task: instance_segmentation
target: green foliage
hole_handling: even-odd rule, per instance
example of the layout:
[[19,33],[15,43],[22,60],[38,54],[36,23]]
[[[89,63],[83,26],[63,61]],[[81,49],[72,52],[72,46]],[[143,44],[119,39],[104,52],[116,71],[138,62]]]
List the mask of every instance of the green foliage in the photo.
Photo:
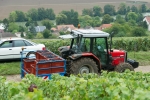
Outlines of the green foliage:
[[9,16],[9,21],[11,22],[15,22],[17,18],[17,15],[15,11],[12,11]]
[[17,24],[13,23],[9,23],[8,31],[11,32],[13,32],[15,29],[18,33],[19,29],[19,26]]
[[118,10],[118,14],[125,15],[127,11],[127,8],[125,3],[121,3],[119,6]]
[[65,15],[66,15],[67,19],[66,18],[66,23],[63,24],[74,24],[72,25],[77,26],[79,22],[78,21],[78,12],[77,12],[72,9],[69,11],[62,11],[61,13]]
[[63,24],[67,23],[67,16],[64,14],[61,13],[56,16],[56,21],[57,25]]
[[104,6],[104,14],[109,14],[111,16],[116,14],[115,7],[115,6],[108,4]]
[[129,12],[127,15],[127,20],[132,20],[137,21],[138,15],[134,12]]
[[98,17],[102,16],[102,8],[99,6],[94,6],[93,9],[93,16],[96,16],[94,17],[98,16],[100,16]]
[[21,33],[21,37],[24,37],[24,33],[22,31]]
[[146,30],[141,27],[137,27],[132,30],[132,35],[135,36],[139,37],[143,36],[147,36],[146,31]]
[[120,15],[118,14],[116,17],[115,23],[116,22],[120,24],[124,24],[125,23],[125,19]]
[[[133,72],[127,71],[123,73],[109,72],[110,73],[103,71],[100,76],[96,74],[85,74],[81,76],[80,75],[76,76],[72,75],[68,77],[61,76],[57,74],[53,74],[51,80],[46,80],[46,81],[41,78],[35,77],[35,76],[31,74],[26,76],[21,82],[15,83],[10,82],[6,82],[5,78],[1,77],[0,78],[0,85],[1,85],[0,89],[0,93],[1,99],[6,100],[26,100],[24,99],[31,100],[60,100],[98,100],[96,99],[105,100],[146,100],[150,99],[149,95],[150,91],[149,84],[150,86],[150,73]],[[37,87],[37,89],[34,89],[34,92],[30,92],[29,93],[28,88],[31,84],[35,84]]]
[[44,19],[46,20],[42,20],[42,22],[41,22],[43,26],[46,26],[46,29],[50,30],[52,28],[53,24],[49,19]]
[[32,34],[36,34],[36,33],[35,25],[34,24],[30,24],[29,29]]
[[45,38],[49,38],[51,35],[50,30],[46,29],[43,31],[43,37]]
[[37,33],[36,38],[38,39],[42,39],[43,38],[43,34],[41,33]]
[[92,8],[88,9],[87,8],[82,10],[82,14],[83,16],[88,15],[92,17],[93,15],[93,9]]
[[81,27],[88,27],[86,26],[99,27],[101,23],[101,22],[98,16],[96,17],[92,17],[88,15],[84,15],[86,16],[79,16],[79,22]]
[[34,37],[33,33],[28,32],[26,35],[26,38],[31,39],[35,38]]
[[134,39],[128,40],[130,39],[126,40],[122,39],[113,41],[113,47],[117,49],[121,49],[119,48],[129,51],[146,51],[150,50],[150,39],[146,38],[136,38],[138,39]]
[[34,21],[38,21],[38,13],[37,9],[32,8],[32,9],[29,10],[27,14],[30,19],[30,20]]
[[26,27],[20,26],[19,27],[19,32],[25,32],[27,30]]
[[105,14],[102,19],[102,23],[104,24],[108,24],[113,21],[113,19],[109,14]]
[[27,20],[25,13],[21,11],[15,11],[16,13],[17,18],[16,19],[17,22],[23,22]]

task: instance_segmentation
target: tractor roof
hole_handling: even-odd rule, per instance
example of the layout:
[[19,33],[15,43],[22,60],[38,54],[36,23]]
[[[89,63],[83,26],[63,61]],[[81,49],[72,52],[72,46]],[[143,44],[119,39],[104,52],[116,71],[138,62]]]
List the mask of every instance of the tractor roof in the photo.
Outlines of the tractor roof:
[[82,35],[84,37],[109,37],[109,33],[104,32],[99,30],[91,29],[76,29],[78,30],[73,30],[72,29],[71,34],[59,36],[59,37],[64,39],[67,38],[75,38],[79,35]]

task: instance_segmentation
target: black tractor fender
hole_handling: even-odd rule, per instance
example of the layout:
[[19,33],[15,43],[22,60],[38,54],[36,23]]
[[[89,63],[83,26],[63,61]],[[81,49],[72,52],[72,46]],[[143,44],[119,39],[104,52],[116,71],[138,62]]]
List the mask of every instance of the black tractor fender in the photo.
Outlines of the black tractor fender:
[[133,68],[135,68],[139,67],[139,62],[136,61],[131,59],[127,59],[127,61],[126,62],[130,64],[130,66],[131,64]]

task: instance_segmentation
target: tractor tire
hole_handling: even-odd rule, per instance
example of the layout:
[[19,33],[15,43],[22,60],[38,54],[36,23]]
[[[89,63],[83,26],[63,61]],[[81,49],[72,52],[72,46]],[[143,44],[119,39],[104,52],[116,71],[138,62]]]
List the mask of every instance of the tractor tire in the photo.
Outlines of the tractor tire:
[[128,69],[128,70],[133,71],[134,71],[134,68],[132,67],[133,66],[128,63],[122,63],[120,64],[115,67],[115,71],[122,73],[123,72]]
[[31,59],[35,59],[36,57],[36,56],[35,52],[31,51],[27,53],[29,54],[26,55],[26,58]]
[[93,61],[93,59],[87,58],[82,58],[76,61],[72,61],[70,68],[70,74],[78,75],[79,73],[81,75],[85,73],[87,74],[90,73],[97,73],[98,75],[98,68],[96,62]]

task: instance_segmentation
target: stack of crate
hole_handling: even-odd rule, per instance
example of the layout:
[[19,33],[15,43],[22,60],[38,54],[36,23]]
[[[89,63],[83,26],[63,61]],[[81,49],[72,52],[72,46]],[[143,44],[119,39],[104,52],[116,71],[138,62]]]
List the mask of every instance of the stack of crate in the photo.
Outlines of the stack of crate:
[[36,51],[36,59],[32,59],[28,58],[23,59],[22,72],[21,74],[23,74],[20,76],[24,77],[26,73],[27,74],[34,74],[34,75],[42,77],[43,76],[47,75],[51,76],[51,74],[55,73],[59,73],[60,75],[64,75],[66,71],[66,60],[57,55],[52,52],[48,50],[38,50],[40,51]]

